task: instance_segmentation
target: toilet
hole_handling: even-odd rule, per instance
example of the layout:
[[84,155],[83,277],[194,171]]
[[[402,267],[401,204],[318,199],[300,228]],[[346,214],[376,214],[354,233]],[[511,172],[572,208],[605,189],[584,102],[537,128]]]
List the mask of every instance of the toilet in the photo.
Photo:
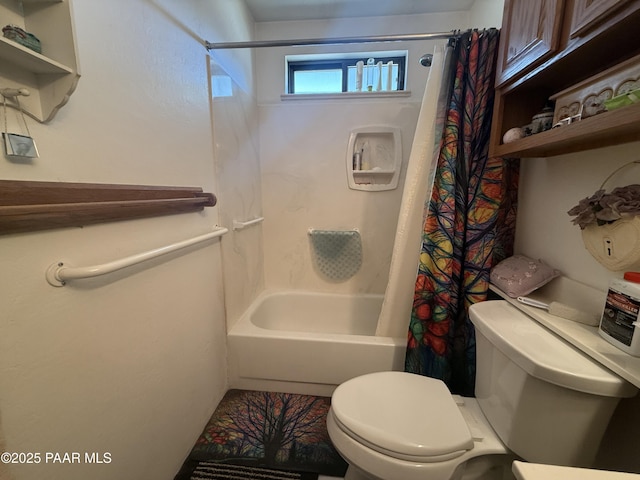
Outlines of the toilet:
[[475,399],[451,395],[445,384],[440,380],[404,372],[379,372],[356,377],[338,386],[333,395],[327,421],[328,433],[335,447],[349,465],[345,480],[410,480],[487,479],[502,478],[514,459],[546,464],[590,467],[614,409],[621,398],[634,396],[638,391],[635,387],[571,346],[504,300],[479,302],[470,308],[470,317],[476,332],[477,365]]

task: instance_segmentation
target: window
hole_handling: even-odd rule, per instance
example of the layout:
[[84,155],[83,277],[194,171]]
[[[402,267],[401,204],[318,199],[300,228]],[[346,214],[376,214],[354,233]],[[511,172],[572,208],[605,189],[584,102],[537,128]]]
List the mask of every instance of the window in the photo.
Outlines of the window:
[[211,77],[211,88],[213,97],[229,97],[233,96],[233,85],[231,77],[227,75],[217,74],[213,74]]
[[[405,78],[406,52],[377,52],[377,55],[386,54],[387,56],[375,56],[375,54],[349,54],[341,57],[334,55],[287,56],[287,93],[292,94],[313,94],[384,90],[389,91],[404,90]],[[360,75],[363,82],[359,85],[357,80]],[[361,76],[358,67],[360,61]]]

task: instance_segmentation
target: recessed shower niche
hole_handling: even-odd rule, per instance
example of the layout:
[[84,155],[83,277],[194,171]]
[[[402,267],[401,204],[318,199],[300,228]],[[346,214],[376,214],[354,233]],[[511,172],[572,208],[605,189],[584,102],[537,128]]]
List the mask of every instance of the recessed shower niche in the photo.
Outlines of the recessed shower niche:
[[401,138],[400,129],[395,127],[381,126],[379,127],[365,127],[352,130],[350,135],[346,158],[347,175],[349,187],[354,190],[375,191],[393,190],[397,188],[402,159]]

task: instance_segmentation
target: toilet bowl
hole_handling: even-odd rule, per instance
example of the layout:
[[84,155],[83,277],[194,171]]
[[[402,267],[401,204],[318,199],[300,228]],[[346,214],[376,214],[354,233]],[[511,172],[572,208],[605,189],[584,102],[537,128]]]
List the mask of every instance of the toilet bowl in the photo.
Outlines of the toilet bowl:
[[[346,479],[401,479],[405,480],[446,479],[459,477],[462,472],[460,467],[474,457],[496,455],[507,457],[508,451],[486,420],[475,399],[452,396],[444,383],[439,380],[403,372],[381,372],[364,375],[348,381],[337,388],[332,397],[332,405],[327,418],[327,429],[335,447],[350,465]],[[511,459],[501,458],[501,461],[508,470]],[[432,415],[420,415],[425,407]],[[490,468],[495,468],[495,461],[488,464]],[[394,404],[398,408],[388,408]]]
[[470,316],[476,328],[477,350],[476,399],[453,396],[442,381],[405,372],[378,372],[354,378],[338,386],[334,392],[327,420],[328,433],[335,447],[349,465],[345,480],[375,479],[380,480],[433,480],[502,478],[514,458],[541,463],[578,466],[590,466],[610,418],[620,398],[634,396],[638,389],[579,352],[518,310],[503,301],[489,301],[473,305]]

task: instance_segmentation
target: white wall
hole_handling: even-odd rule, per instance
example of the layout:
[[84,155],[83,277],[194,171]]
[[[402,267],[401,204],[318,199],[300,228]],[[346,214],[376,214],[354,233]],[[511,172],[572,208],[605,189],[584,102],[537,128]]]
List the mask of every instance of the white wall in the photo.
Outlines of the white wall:
[[[547,158],[522,159],[518,214],[515,250],[534,258],[540,258],[562,272],[566,276],[606,292],[610,279],[622,277],[622,272],[609,271],[595,260],[583,246],[580,228],[571,223],[572,218],[566,212],[584,198],[590,196],[598,190],[605,179],[620,166],[637,159],[637,152],[640,145],[638,142]],[[640,168],[634,166],[622,171],[607,183],[608,189],[640,182]]]
[[491,28],[489,27],[501,28],[504,4],[504,0],[475,0],[469,13],[470,19],[470,24],[474,27],[479,27]]
[[[424,42],[413,41],[388,44],[368,44],[322,47],[294,47],[261,49],[256,54],[257,87],[260,119],[260,155],[265,221],[264,225],[265,281],[267,289],[294,289],[322,291],[384,293],[386,285],[407,161],[429,69],[418,65],[419,56],[433,51],[434,41]],[[284,91],[285,54],[295,54],[354,51],[374,52],[379,50],[409,50],[407,88],[412,96],[398,98],[282,101],[280,96]],[[256,34],[259,40],[274,39],[377,35],[405,33],[438,32],[486,26],[471,23],[469,12],[452,12],[428,15],[353,18],[329,21],[304,21],[256,23]],[[399,126],[402,131],[403,162],[401,182],[396,190],[384,192],[363,192],[348,189],[346,173],[346,152],[350,131],[355,128],[375,125]],[[330,282],[316,272],[306,231],[311,227],[322,229],[360,229],[363,245],[363,267],[352,279],[342,283]],[[499,24],[500,18],[489,20],[486,16],[487,26]],[[497,1],[501,17],[502,1]]]
[[[111,453],[112,462],[105,465],[67,464],[5,465],[0,477],[20,480],[67,479],[172,479],[226,388],[226,358],[222,272],[219,239],[100,279],[74,282],[63,288],[53,288],[44,281],[44,270],[54,261],[62,260],[77,266],[95,264],[151,249],[205,232],[218,222],[218,206],[198,213],[0,237],[0,438],[12,452],[84,452]],[[0,157],[0,175],[3,179],[198,186],[216,193],[205,49],[200,40],[244,40],[250,37],[252,22],[241,3],[231,0],[174,2],[167,0],[115,0],[108,2],[77,0],[74,5],[77,42],[82,77],[69,102],[49,125],[29,124],[42,156],[30,164],[10,162]],[[253,84],[251,59],[226,55],[221,60],[234,68],[239,83]]]

